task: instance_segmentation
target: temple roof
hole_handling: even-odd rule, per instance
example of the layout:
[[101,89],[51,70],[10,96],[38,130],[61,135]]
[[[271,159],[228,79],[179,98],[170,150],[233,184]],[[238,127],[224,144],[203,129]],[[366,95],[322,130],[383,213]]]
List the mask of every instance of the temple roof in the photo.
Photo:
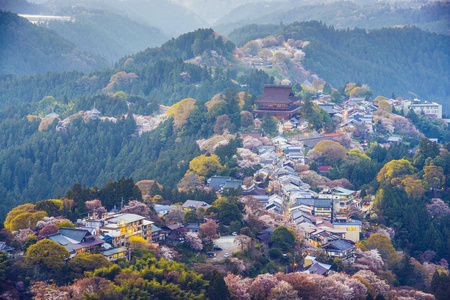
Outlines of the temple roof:
[[289,104],[300,99],[293,94],[292,89],[290,86],[280,85],[266,85],[264,88],[263,93],[260,99],[258,99],[254,102],[259,103],[284,103]]

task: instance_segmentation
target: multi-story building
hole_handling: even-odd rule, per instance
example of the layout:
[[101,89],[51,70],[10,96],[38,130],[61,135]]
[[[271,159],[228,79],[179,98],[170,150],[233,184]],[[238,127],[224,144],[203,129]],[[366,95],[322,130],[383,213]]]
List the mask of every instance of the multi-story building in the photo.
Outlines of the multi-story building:
[[318,194],[318,199],[332,199],[333,211],[332,219],[341,222],[346,222],[348,219],[348,214],[350,206],[350,201],[352,200],[354,191],[350,190],[340,187],[333,188],[329,188],[324,190]]
[[344,233],[343,234],[343,238],[349,240],[350,240],[356,243],[360,240],[360,236],[362,224],[362,222],[358,220],[353,220],[349,222],[333,222],[334,229],[338,232]]
[[426,115],[431,115],[436,117],[440,119],[442,118],[442,105],[439,104],[434,102],[421,101],[417,99],[412,100],[414,101],[409,100],[405,100],[402,102],[402,106],[403,110],[405,113],[412,109],[416,114],[422,114],[422,110]]
[[101,232],[104,236],[109,235],[112,239],[111,243],[115,247],[125,246],[129,238],[133,236],[139,236],[149,241],[151,240],[151,225],[154,223],[145,219],[145,217],[134,214],[125,213],[121,214],[117,214],[111,217],[106,217],[100,229]]

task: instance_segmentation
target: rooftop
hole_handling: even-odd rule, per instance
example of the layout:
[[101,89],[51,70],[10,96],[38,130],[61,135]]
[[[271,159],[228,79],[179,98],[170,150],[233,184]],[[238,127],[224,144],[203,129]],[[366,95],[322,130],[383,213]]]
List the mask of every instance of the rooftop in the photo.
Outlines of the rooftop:
[[126,224],[138,221],[145,219],[145,217],[136,214],[124,213],[122,214],[118,214],[111,218],[107,219],[106,218],[107,223],[111,224],[120,224],[121,222],[125,222],[125,224]]
[[290,86],[280,85],[266,85],[264,88],[263,93],[260,99],[258,99],[254,102],[259,103],[283,103],[290,104],[300,99],[294,95]]

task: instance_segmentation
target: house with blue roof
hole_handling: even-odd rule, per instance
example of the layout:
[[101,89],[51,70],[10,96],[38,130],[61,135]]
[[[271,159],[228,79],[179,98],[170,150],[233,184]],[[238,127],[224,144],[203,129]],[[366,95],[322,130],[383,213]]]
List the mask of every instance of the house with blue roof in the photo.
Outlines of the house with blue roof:
[[322,249],[326,252],[328,256],[332,257],[338,257],[344,260],[354,260],[355,256],[354,254],[355,250],[355,246],[350,242],[352,241],[347,241],[340,239],[342,240],[337,240],[330,243],[322,247]]

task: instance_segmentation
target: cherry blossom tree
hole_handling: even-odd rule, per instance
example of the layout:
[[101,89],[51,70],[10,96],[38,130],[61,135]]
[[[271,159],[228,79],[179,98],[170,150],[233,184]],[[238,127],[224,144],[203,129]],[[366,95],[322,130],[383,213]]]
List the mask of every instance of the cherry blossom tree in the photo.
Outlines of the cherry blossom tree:
[[161,246],[159,249],[161,254],[163,257],[165,259],[170,261],[171,260],[176,257],[176,252],[170,248],[166,246]]
[[231,299],[236,300],[250,300],[251,298],[249,293],[248,292],[249,289],[251,284],[251,279],[247,278],[243,279],[240,275],[235,275],[231,273],[228,273],[226,277],[224,277],[225,282],[227,285],[229,290],[230,296]]
[[267,273],[259,275],[252,281],[249,291],[250,295],[255,299],[267,299],[271,289],[277,285],[278,283],[278,279],[271,274]]
[[127,213],[136,214],[145,217],[149,217],[150,208],[144,203],[136,200],[132,200],[118,212],[121,213]]
[[268,299],[273,300],[295,300],[299,299],[297,291],[293,289],[293,288],[290,284],[285,281],[280,281],[275,287],[271,289]]
[[191,248],[195,250],[201,251],[203,249],[203,245],[201,240],[198,234],[191,232],[187,232],[185,235],[186,240],[189,241],[190,245]]
[[207,237],[211,239],[215,238],[218,236],[217,233],[218,224],[217,223],[213,221],[210,221],[200,225],[200,233],[204,234]]
[[50,224],[45,226],[39,231],[38,237],[45,237],[52,234],[57,233],[59,231],[59,227],[54,224]]
[[236,269],[239,273],[240,273],[246,270],[246,267],[243,260],[242,260],[238,258],[234,257],[230,259],[231,263]]
[[88,210],[90,215],[95,214],[96,214],[100,219],[105,212],[106,212],[106,208],[102,206],[101,201],[98,199],[93,199],[95,200],[87,201],[85,203],[86,207]]
[[36,231],[40,231],[42,229],[46,226],[51,224],[55,225],[58,223],[68,222],[71,223],[70,220],[67,219],[61,216],[57,217],[44,217],[43,220],[37,222],[36,227]]
[[449,215],[450,214],[450,210],[449,205],[445,203],[445,202],[438,198],[433,198],[432,200],[431,198],[431,203],[426,205],[428,213],[433,217]]
[[361,270],[352,276],[352,277],[356,279],[360,278],[374,289],[375,295],[379,294],[383,294],[384,295],[390,288],[388,284],[383,280],[379,279],[375,274],[375,273],[369,270]]

